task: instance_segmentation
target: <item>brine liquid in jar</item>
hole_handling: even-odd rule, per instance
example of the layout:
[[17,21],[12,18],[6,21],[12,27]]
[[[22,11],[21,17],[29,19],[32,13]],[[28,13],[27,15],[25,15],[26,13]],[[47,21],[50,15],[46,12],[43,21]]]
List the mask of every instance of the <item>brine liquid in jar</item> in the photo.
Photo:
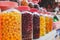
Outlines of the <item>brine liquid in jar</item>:
[[22,40],[32,40],[33,34],[32,35],[33,31],[33,18],[32,14],[28,13],[23,13],[22,16]]
[[46,32],[46,28],[44,27],[46,27],[45,18],[44,16],[40,16],[40,36],[44,36]]
[[2,13],[1,17],[2,15],[2,25],[1,23],[2,27],[2,40],[22,40],[22,36],[21,25],[21,14],[15,11],[10,11],[12,12],[8,12]]
[[33,39],[38,39],[39,38],[40,30],[40,18],[38,14],[33,14]]

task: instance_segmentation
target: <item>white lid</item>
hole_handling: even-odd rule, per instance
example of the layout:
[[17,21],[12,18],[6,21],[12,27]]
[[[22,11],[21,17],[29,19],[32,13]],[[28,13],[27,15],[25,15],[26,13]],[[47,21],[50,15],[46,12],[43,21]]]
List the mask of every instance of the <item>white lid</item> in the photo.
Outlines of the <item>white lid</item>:
[[44,16],[42,15],[44,14],[40,13],[41,16]]
[[38,12],[33,12],[33,14],[40,15]]
[[32,14],[32,13],[28,11],[23,11],[25,12],[21,12],[22,14],[27,13]]

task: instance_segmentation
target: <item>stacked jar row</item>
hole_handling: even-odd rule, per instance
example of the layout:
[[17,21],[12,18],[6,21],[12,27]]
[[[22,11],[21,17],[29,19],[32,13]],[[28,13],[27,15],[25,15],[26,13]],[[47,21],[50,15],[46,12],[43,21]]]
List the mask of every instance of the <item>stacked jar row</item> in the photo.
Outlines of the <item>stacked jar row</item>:
[[8,10],[10,11],[5,11],[0,14],[0,31],[1,35],[0,36],[0,40],[32,40],[33,38],[33,15],[32,14],[27,12],[26,14],[26,12],[22,13],[18,12],[19,11],[11,10],[12,11]]
[[40,37],[45,35],[47,33],[51,31],[52,31],[52,27],[53,21],[51,17],[41,15],[37,13],[24,12],[22,13],[14,11],[10,11],[12,12],[4,12],[1,14],[0,15],[0,27],[1,31],[0,29],[1,37],[0,36],[1,40],[29,40],[36,39],[40,38]]
[[52,31],[53,29],[53,19],[51,15],[44,14],[32,13],[34,14],[33,17],[33,37],[34,39],[38,39],[42,36],[43,36],[48,33]]

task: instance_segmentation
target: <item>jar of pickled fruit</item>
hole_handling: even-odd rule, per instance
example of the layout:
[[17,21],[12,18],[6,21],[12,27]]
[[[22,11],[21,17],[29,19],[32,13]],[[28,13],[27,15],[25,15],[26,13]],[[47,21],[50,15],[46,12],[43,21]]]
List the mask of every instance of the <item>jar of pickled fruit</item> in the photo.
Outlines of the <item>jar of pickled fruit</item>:
[[0,14],[0,40],[2,40],[2,28],[1,21],[2,17],[1,16],[1,12]]
[[49,32],[53,30],[53,18],[52,17],[54,16],[50,15],[49,20]]
[[50,32],[49,31],[49,25],[50,27],[49,22],[49,17],[46,13],[45,17],[46,25],[46,33]]
[[32,40],[33,38],[33,17],[32,13],[28,12],[23,12],[22,15],[22,40]]
[[50,33],[48,32],[52,31],[53,27],[53,20],[51,15],[47,15],[45,18],[46,24],[46,33]]
[[2,12],[1,16],[2,16],[1,22],[2,28],[2,40],[22,40],[22,31],[21,18],[21,13],[18,11],[14,9],[12,9]]
[[40,36],[44,36],[46,33],[46,26],[45,19],[45,15],[44,17],[41,13],[40,18]]
[[41,36],[39,36],[40,32],[40,15],[36,12],[34,12],[33,15],[33,39],[37,39]]

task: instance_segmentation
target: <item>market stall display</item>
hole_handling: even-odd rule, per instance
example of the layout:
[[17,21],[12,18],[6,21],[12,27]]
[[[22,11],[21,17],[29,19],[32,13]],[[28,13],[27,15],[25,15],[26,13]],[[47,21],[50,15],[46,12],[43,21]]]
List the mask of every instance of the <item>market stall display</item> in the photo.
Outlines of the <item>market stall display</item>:
[[[0,40],[52,40],[53,37],[53,40],[54,40],[55,37],[56,35],[55,25],[54,22],[56,22],[59,21],[58,17],[55,14],[54,17],[52,18],[52,13],[48,12],[45,8],[42,7],[39,7],[39,5],[37,3],[42,0],[18,0],[18,2],[12,2],[13,0],[10,1],[0,1],[0,9],[1,9],[1,12],[0,12]],[[31,6],[31,4],[30,5],[28,5],[30,3],[33,2],[33,5]],[[20,5],[19,3],[21,3]],[[15,0],[14,0],[15,1]],[[29,2],[28,2],[29,1]],[[19,5],[18,4],[19,4]],[[45,5],[44,5],[45,6]],[[29,6],[30,6],[30,7]],[[18,11],[19,10],[19,11]],[[50,14],[51,14],[51,15]],[[54,27],[53,27],[54,26]]]

